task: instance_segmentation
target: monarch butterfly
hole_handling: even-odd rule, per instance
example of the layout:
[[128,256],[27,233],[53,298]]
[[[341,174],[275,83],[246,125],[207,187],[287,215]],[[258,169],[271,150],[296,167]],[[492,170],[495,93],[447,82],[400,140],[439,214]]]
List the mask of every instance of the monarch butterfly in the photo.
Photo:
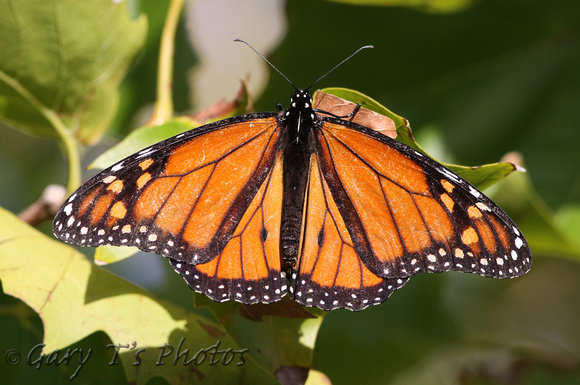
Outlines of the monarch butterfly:
[[417,151],[369,128],[338,117],[320,115],[313,109],[309,88],[295,88],[289,107],[278,112],[252,113],[211,123],[155,144],[128,157],[92,177],[66,200],[54,219],[53,232],[61,240],[81,246],[130,245],[168,257],[174,270],[182,276],[193,290],[204,294],[216,301],[234,300],[247,304],[276,302],[287,294],[301,304],[326,310],[345,308],[356,311],[382,302],[419,272],[440,272],[454,270],[499,278],[511,278],[525,274],[531,266],[531,255],[525,239],[512,220],[493,202],[461,177]]

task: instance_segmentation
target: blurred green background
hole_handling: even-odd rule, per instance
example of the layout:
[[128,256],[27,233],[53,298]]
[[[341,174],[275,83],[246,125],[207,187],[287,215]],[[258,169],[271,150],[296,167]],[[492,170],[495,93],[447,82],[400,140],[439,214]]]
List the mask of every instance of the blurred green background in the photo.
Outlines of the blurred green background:
[[[409,120],[418,142],[439,159],[467,166],[496,162],[508,152],[519,151],[528,173],[512,176],[487,191],[518,223],[531,246],[534,262],[531,272],[519,279],[503,281],[456,273],[417,276],[383,304],[360,312],[334,311],[325,317],[316,342],[313,367],[325,373],[334,384],[580,384],[580,171],[580,3],[576,0],[508,0],[396,2],[397,6],[368,6],[365,2],[293,0],[280,4],[283,28],[271,26],[278,34],[267,51],[268,58],[299,87],[309,84],[357,48],[371,43],[376,49],[364,51],[316,85],[347,87],[363,92]],[[17,213],[37,199],[45,185],[65,182],[66,172],[59,146],[50,140],[30,136],[0,125],[0,205]],[[129,4],[134,15],[145,11],[150,22],[146,45],[122,86],[120,109],[103,141],[82,153],[85,165],[144,120],[139,117],[154,100],[159,37],[168,1],[145,0]],[[142,254],[107,267],[159,296],[192,310],[192,293],[161,257]],[[204,43],[190,14],[203,11],[204,1],[192,1],[178,34],[174,83],[176,111],[183,113],[200,109],[191,70],[202,57],[196,49]],[[16,314],[10,311],[18,301],[2,294],[0,311],[1,349],[42,340],[41,319],[27,312]],[[277,102],[285,106],[293,88],[269,69],[267,85],[256,85],[254,111],[273,111]],[[57,368],[43,368],[41,381],[60,381]],[[216,24],[230,12],[225,1],[221,12],[211,14]],[[101,344],[99,332],[80,345]],[[237,2],[247,9],[260,6],[260,2]],[[0,359],[0,373],[14,369]],[[253,25],[243,19],[237,21],[247,31]],[[217,48],[232,41],[237,35],[225,37]],[[222,59],[240,66],[235,56]],[[111,379],[123,378],[111,368]],[[91,383],[90,379],[80,377],[77,383]],[[39,226],[48,234],[50,223]],[[249,49],[236,46],[236,53]],[[232,99],[233,92],[220,97]],[[227,85],[235,90],[237,81]],[[19,371],[34,370],[20,366]]]

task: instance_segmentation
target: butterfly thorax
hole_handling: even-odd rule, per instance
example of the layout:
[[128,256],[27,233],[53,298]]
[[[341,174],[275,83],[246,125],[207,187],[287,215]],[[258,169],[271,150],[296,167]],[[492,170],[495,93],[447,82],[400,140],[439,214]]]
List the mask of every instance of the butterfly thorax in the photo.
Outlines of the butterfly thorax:
[[279,119],[283,132],[282,148],[283,162],[283,184],[284,188],[281,227],[281,253],[284,267],[289,271],[294,265],[300,252],[301,237],[303,224],[303,216],[310,163],[310,159],[313,152],[313,131],[315,115],[312,106],[312,98],[308,90],[298,90],[292,95],[290,105],[287,110],[280,111]]

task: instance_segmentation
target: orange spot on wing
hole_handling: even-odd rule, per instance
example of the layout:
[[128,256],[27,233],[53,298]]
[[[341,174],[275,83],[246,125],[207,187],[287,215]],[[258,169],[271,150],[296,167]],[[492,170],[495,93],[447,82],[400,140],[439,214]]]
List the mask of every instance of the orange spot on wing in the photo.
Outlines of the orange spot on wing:
[[150,167],[154,162],[154,160],[150,158],[146,159],[139,163],[139,166],[143,171]]
[[244,279],[249,280],[256,280],[268,277],[269,271],[268,267],[266,264],[266,258],[260,237],[262,219],[261,212],[258,211],[246,228],[241,237],[241,262],[243,267]]
[[482,213],[481,212],[478,208],[474,206],[470,206],[467,210],[469,216],[473,219],[479,219],[482,217]]
[[300,259],[300,270],[306,272],[311,272],[319,250],[318,239],[318,235],[323,227],[324,222],[327,209],[325,202],[324,193],[322,187],[318,170],[316,156],[314,155],[312,159],[307,196],[307,210],[305,220],[305,233],[302,248],[302,255]]
[[362,277],[362,286],[365,287],[369,287],[374,286],[380,284],[383,280],[383,278],[381,278],[376,275],[369,270],[367,269],[365,265],[361,263]]
[[464,230],[461,236],[461,238],[462,242],[466,245],[470,245],[474,244],[478,242],[479,238],[474,228],[472,227],[468,227],[468,228]]
[[312,280],[323,287],[330,287],[334,286],[334,282],[339,264],[340,256],[343,245],[339,238],[337,230],[330,218],[328,216],[324,226],[324,241],[317,256],[311,256],[305,263],[301,261],[301,274],[307,273],[312,273]]
[[275,165],[270,183],[266,192],[262,206],[263,212],[263,222],[268,234],[264,245],[268,266],[272,269],[281,270],[280,255],[280,249],[279,245],[280,235],[283,187],[282,178],[282,164],[281,157],[278,157]]
[[137,183],[137,187],[140,189],[142,189],[148,181],[149,182],[152,178],[152,177],[150,173],[146,172],[139,177],[136,183]]
[[111,216],[117,219],[121,219],[124,218],[127,213],[127,210],[123,202],[119,201],[112,206],[110,213]]
[[208,262],[203,264],[199,264],[195,266],[197,270],[201,272],[201,273],[211,277],[215,277],[217,275],[217,271],[218,263],[221,259],[220,256],[217,257]]
[[323,183],[325,200],[327,209],[329,214],[328,221],[334,221],[339,236],[342,242],[352,246],[352,240],[348,230],[339,211],[336,203],[332,196],[332,195],[327,184],[325,180]]
[[335,285],[355,289],[362,287],[362,279],[361,268],[362,263],[352,248],[349,247],[344,249],[340,259],[340,263]]
[[452,214],[455,203],[453,200],[449,195],[445,194],[441,194],[440,198],[443,203],[449,212]]
[[448,180],[442,179],[440,182],[443,187],[448,193],[452,193],[455,187],[455,186],[451,184]]
[[358,257],[352,248],[345,247],[341,256],[340,264],[336,280],[336,286],[340,286],[351,289],[357,289],[376,285],[380,283],[383,279],[370,272]]
[[116,194],[120,193],[123,189],[124,185],[123,181],[118,179],[119,180],[116,180],[107,187],[107,190],[112,192]]

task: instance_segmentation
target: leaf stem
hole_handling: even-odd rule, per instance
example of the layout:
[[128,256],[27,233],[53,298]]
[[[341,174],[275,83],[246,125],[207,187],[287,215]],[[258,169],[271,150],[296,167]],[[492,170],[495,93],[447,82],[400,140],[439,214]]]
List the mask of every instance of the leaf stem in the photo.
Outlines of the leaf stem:
[[179,20],[179,17],[183,8],[184,0],[172,0],[170,4],[162,34],[161,39],[157,80],[157,98],[152,116],[149,122],[150,125],[159,125],[164,123],[171,119],[173,115],[173,102],[172,97],[174,53],[175,35]]
[[61,137],[64,145],[67,158],[68,175],[66,187],[68,193],[72,194],[76,188],[81,184],[81,173],[79,147],[79,143],[64,126],[56,131],[62,131]]
[[47,107],[31,93],[19,82],[0,70],[0,79],[7,84],[23,98],[32,105],[47,119],[63,142],[68,165],[68,170],[67,191],[71,194],[79,185],[81,180],[80,159],[78,143],[71,132],[65,125],[58,114]]

